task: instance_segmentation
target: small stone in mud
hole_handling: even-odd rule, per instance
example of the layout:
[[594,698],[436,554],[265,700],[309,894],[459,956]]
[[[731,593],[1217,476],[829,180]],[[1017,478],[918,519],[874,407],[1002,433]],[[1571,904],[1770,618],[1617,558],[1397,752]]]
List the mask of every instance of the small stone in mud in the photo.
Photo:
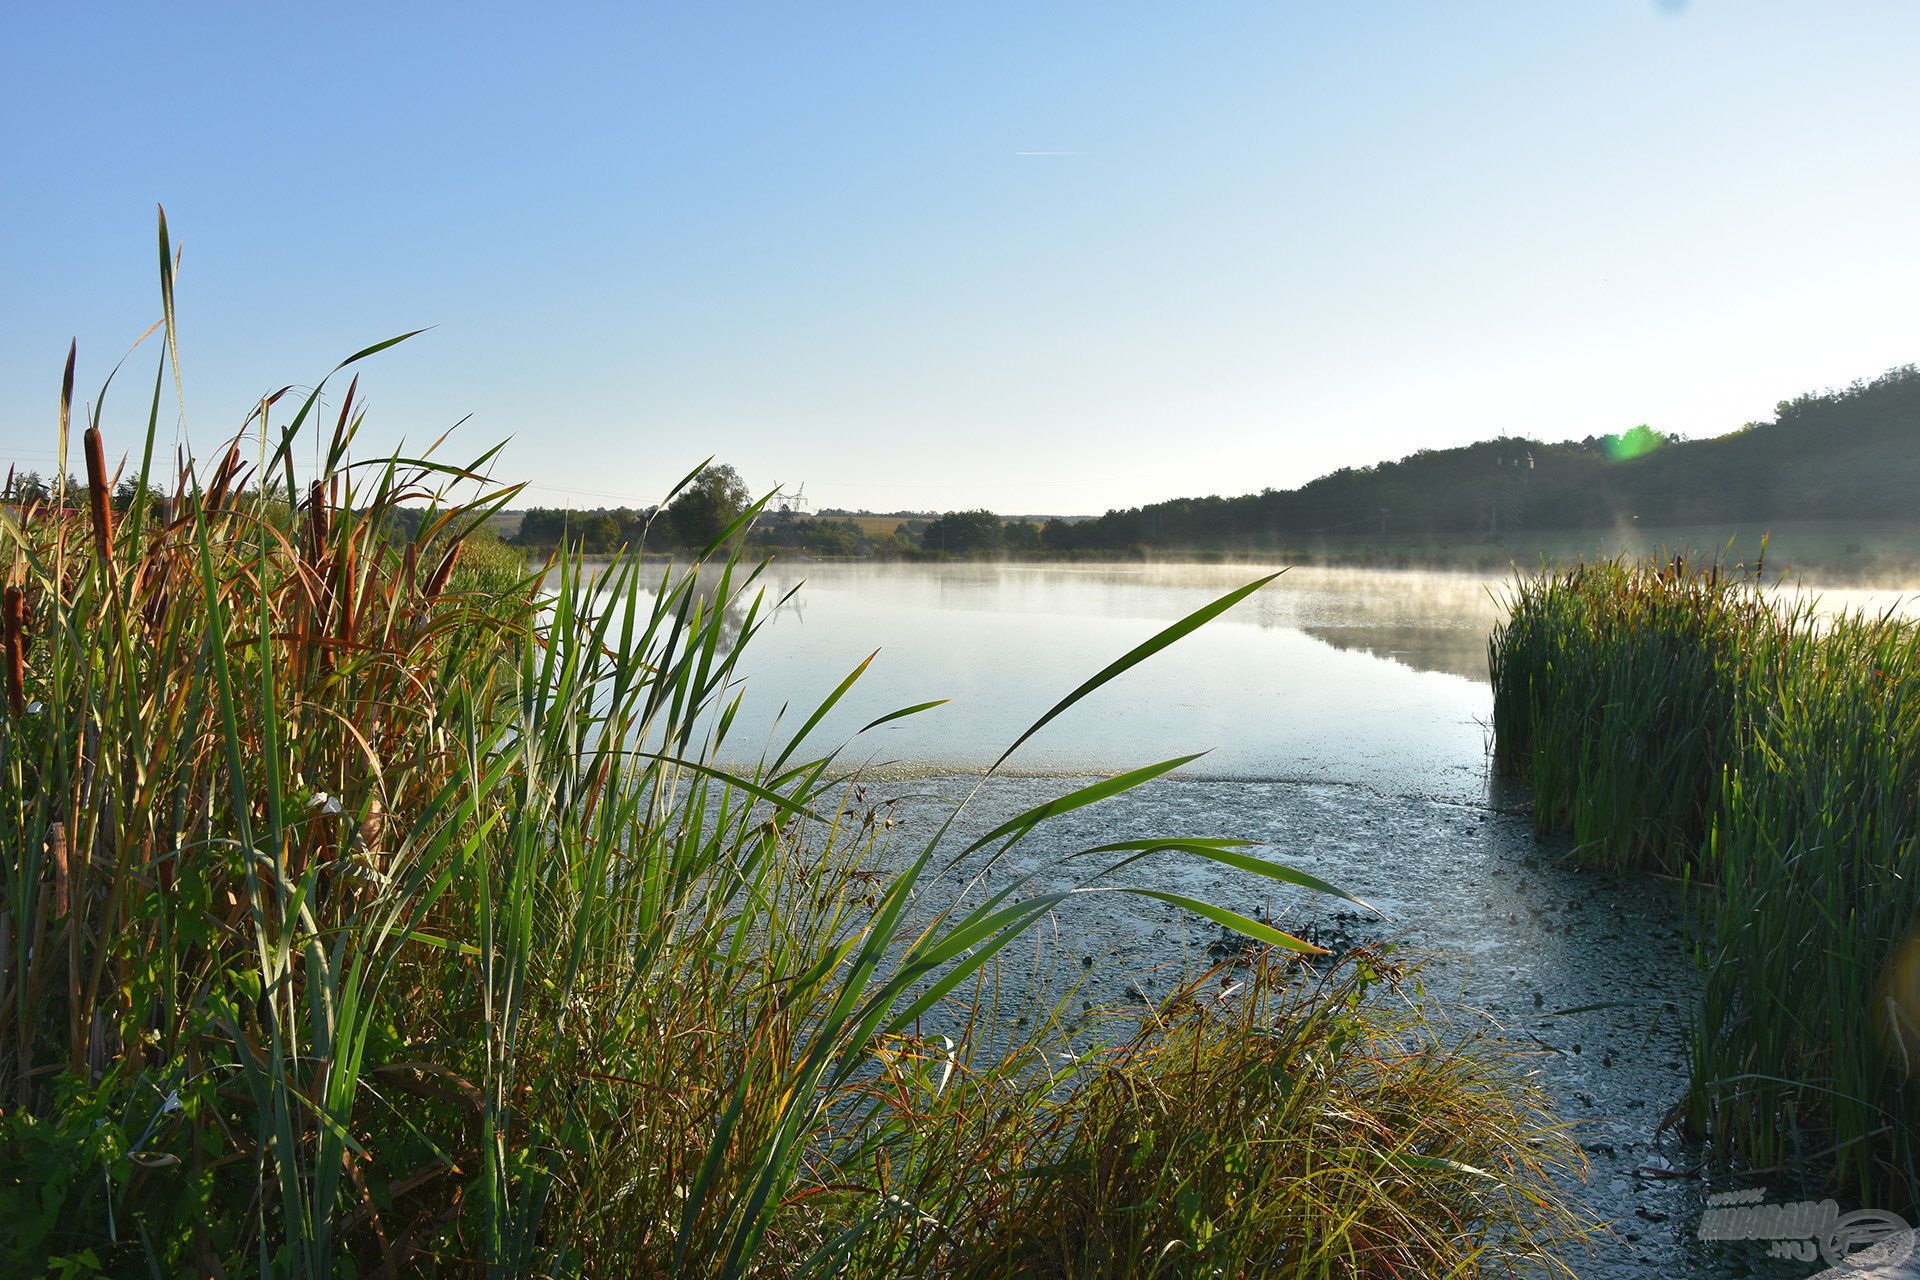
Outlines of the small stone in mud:
[[1081,962],[1084,968],[1091,968],[1094,962],[1093,957],[1090,955],[1084,955]]
[[1137,986],[1130,984],[1124,989],[1123,994],[1129,998],[1144,1003],[1147,998],[1140,990]]
[[1536,1008],[1542,1007],[1544,1003],[1544,998],[1543,993],[1537,991],[1533,993],[1533,1003]]

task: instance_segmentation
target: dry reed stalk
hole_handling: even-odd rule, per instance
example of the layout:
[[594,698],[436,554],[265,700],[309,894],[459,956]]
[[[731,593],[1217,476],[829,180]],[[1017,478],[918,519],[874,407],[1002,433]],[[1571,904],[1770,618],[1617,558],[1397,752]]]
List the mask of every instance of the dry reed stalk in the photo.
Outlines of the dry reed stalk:
[[158,552],[162,549],[157,535],[149,555],[141,566],[133,595],[141,601],[141,615],[148,628],[157,630],[165,616],[168,603],[168,593],[166,583],[167,563]]
[[336,596],[337,606],[337,638],[343,649],[353,644],[355,632],[356,582],[356,559],[354,542],[350,530],[338,554]]
[[3,632],[9,706],[16,720],[25,714],[24,680],[25,674],[26,617],[24,593],[16,583],[5,586],[4,601],[0,605],[0,627]]
[[91,427],[83,434],[84,450],[89,489],[90,513],[97,551],[103,566],[110,566],[112,561],[113,519],[102,437],[98,429]]
[[63,822],[53,822],[48,829],[47,848],[53,871],[53,913],[56,918],[66,916],[69,908],[69,874],[66,830]]
[[236,443],[231,446],[219,465],[208,489],[204,505],[207,511],[217,510],[222,504],[230,486],[242,466],[239,447]]

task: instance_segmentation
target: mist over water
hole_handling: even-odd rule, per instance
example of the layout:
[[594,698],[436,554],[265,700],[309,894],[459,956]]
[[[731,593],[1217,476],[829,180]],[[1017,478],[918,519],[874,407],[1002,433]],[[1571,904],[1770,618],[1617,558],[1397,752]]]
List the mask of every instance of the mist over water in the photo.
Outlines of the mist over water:
[[[1101,690],[1025,745],[1009,766],[1028,772],[1109,772],[1196,750],[1211,753],[1187,769],[1196,777],[1336,781],[1405,793],[1460,794],[1479,789],[1487,704],[1485,644],[1498,613],[1493,580],[1469,575],[1293,569],[1203,629]],[[880,654],[846,701],[817,729],[817,750],[896,708],[943,696],[951,703],[854,740],[848,759],[929,769],[983,769],[1040,714],[1088,677],[1171,622],[1273,569],[1254,566],[1098,566],[834,564],[772,568],[768,594],[775,599],[804,578],[800,593],[774,617],[742,665],[748,703],[731,745],[736,756],[757,754],[783,701],[791,729],[877,644]]]
[[[1106,773],[1190,752],[1209,752],[1184,772],[1196,778],[1336,782],[1393,794],[1479,799],[1485,792],[1488,637],[1500,619],[1506,578],[1464,573],[1293,568],[1213,622],[1099,691],[1025,745],[1007,766],[1015,772]],[[741,666],[746,699],[725,755],[743,763],[792,731],[861,660],[878,647],[872,666],[809,739],[815,752],[849,740],[846,762],[901,770],[964,771],[986,768],[1032,722],[1086,678],[1175,620],[1278,567],[1256,565],[775,563],[766,573],[768,604],[799,588],[768,622]],[[1824,610],[1912,613],[1920,596],[1897,590],[1784,586],[1782,601],[1814,595]],[[892,711],[938,697],[950,703],[856,737],[861,727]]]

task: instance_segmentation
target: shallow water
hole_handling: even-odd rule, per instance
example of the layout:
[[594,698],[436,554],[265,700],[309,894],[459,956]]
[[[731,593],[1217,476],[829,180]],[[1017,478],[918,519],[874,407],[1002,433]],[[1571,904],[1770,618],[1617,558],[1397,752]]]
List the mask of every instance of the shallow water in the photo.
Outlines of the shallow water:
[[[1591,1166],[1578,1197],[1612,1232],[1572,1264],[1579,1276],[1807,1276],[1817,1265],[1767,1262],[1755,1246],[1705,1244],[1694,1238],[1707,1191],[1766,1185],[1762,1179],[1715,1184],[1693,1175],[1701,1155],[1659,1128],[1684,1086],[1684,1015],[1693,991],[1676,892],[1654,879],[1576,872],[1558,863],[1565,846],[1534,842],[1523,790],[1487,774],[1486,640],[1499,615],[1498,581],[1467,575],[1294,569],[1199,632],[1097,692],[1035,737],[979,796],[964,825],[976,830],[1069,788],[1079,779],[1201,750],[1210,753],[1168,778],[1043,826],[1008,872],[1043,864],[1072,848],[1115,839],[1172,834],[1242,837],[1375,903],[1387,921],[1211,866],[1162,860],[1129,874],[1341,943],[1392,939],[1428,958],[1427,985],[1464,1019],[1537,1048],[1530,1065],[1580,1132]],[[847,740],[846,760],[875,766],[881,792],[917,796],[899,807],[904,836],[927,830],[1024,728],[1087,677],[1182,615],[1271,570],[1242,566],[905,566],[857,564],[773,569],[770,600],[806,581],[746,653],[746,709],[723,755],[746,763],[791,729],[877,645],[880,656],[809,742],[816,751]],[[1217,927],[1168,907],[1105,894],[1063,908],[1043,931],[1063,993],[1119,1003],[1154,999],[1206,964]],[[854,731],[887,712],[939,696],[952,703],[860,736]],[[1849,592],[1828,604],[1885,610],[1893,596]]]

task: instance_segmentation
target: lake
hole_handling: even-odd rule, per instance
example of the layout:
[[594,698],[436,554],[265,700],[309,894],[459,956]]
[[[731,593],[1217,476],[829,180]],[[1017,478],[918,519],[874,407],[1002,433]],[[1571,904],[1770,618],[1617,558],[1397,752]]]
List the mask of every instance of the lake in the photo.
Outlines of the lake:
[[[1558,863],[1566,844],[1534,841],[1524,786],[1488,775],[1487,637],[1501,616],[1499,580],[1463,574],[1292,569],[1225,615],[1103,688],[1030,740],[974,801],[963,829],[975,831],[1095,776],[1203,750],[1209,754],[1167,778],[1044,826],[1023,848],[1026,870],[1085,844],[1146,835],[1239,836],[1376,904],[1388,920],[1210,866],[1160,861],[1131,874],[1334,943],[1392,941],[1427,958],[1427,989],[1464,1031],[1487,1029],[1535,1049],[1530,1066],[1579,1130],[1592,1167],[1579,1197],[1614,1230],[1574,1267],[1583,1276],[1806,1274],[1741,1247],[1693,1238],[1706,1192],[1758,1184],[1687,1177],[1701,1157],[1659,1124],[1685,1087],[1685,1019],[1697,980],[1687,964],[1681,904],[1673,887],[1651,878],[1574,871]],[[1214,565],[849,564],[773,565],[767,576],[769,602],[800,588],[768,621],[741,666],[747,702],[721,758],[745,764],[792,731],[869,652],[879,655],[809,743],[816,752],[836,745],[902,802],[903,833],[929,830],[1028,725],[1091,674],[1180,617],[1273,569]],[[1121,1004],[1154,999],[1210,961],[1198,918],[1106,894],[1062,912],[1045,933],[1060,984],[1045,993]],[[1833,608],[1907,608],[1886,593],[1840,592],[1825,598]],[[860,735],[861,726],[898,708],[944,696],[951,703]]]
[[[1007,766],[1020,773],[1111,772],[1194,751],[1210,753],[1185,771],[1190,777],[1343,782],[1402,793],[1474,795],[1483,777],[1487,636],[1498,615],[1494,581],[1466,575],[1359,573],[1295,568],[1205,628],[1105,687],[1026,744]],[[839,742],[882,713],[939,696],[952,702],[855,741],[851,759],[926,769],[983,769],[1035,719],[1083,680],[1172,621],[1273,570],[1242,566],[1099,566],[831,564],[772,569],[769,595],[776,597],[805,582],[746,656],[749,717],[736,732],[736,751],[762,743],[781,702],[795,725],[858,661],[877,648],[878,657],[842,706],[822,724],[816,746]]]

